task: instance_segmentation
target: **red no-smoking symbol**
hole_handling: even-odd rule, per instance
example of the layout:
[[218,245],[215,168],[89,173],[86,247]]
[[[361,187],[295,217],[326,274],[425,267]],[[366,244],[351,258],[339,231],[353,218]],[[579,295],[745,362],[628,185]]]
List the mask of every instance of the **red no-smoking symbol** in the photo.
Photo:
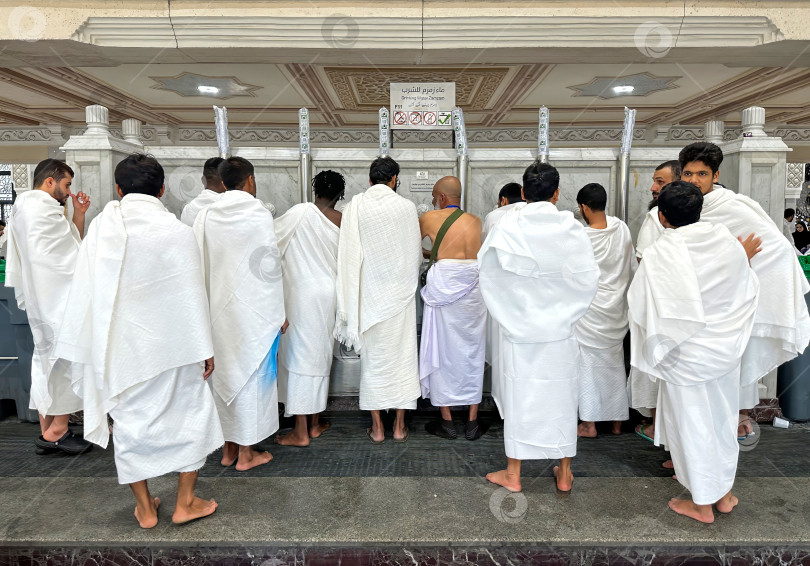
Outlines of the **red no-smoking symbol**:
[[421,124],[422,120],[422,116],[421,112],[416,111],[412,111],[409,116],[410,122],[413,125],[417,125]]
[[425,112],[424,115],[424,121],[425,125],[435,125],[437,121],[437,113],[435,112]]
[[403,125],[407,122],[407,117],[405,112],[396,112],[394,115],[394,123],[398,125]]

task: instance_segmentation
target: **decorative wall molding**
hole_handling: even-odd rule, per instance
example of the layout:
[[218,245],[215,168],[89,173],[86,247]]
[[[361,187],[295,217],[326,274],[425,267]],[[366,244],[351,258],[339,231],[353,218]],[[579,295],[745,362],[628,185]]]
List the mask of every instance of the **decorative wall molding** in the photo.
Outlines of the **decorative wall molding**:
[[800,194],[805,178],[805,163],[787,163],[786,189],[792,189],[797,190]]
[[6,145],[15,144],[35,144],[40,145],[44,143],[53,145],[62,143],[68,139],[73,132],[72,128],[50,125],[42,126],[16,126],[9,128],[4,128],[0,127],[0,142]]
[[[306,50],[321,50],[325,48],[378,49],[382,42],[389,48],[423,50],[517,47],[637,47],[639,30],[649,25],[651,19],[648,15],[603,17],[593,16],[521,17],[516,27],[514,15],[460,15],[456,17],[424,17],[416,11],[412,17],[322,16],[280,17],[234,15],[153,17],[89,17],[74,33],[71,39],[78,42],[106,47],[211,48],[226,46],[230,48],[288,48],[292,42]],[[659,38],[662,32],[676,39],[682,36],[693,47],[747,47],[765,44],[783,39],[782,32],[766,17],[714,16],[660,16],[655,18],[655,27],[647,32]]]
[[799,128],[779,127],[774,129],[771,135],[782,138],[785,142],[791,141],[810,142],[810,128]]

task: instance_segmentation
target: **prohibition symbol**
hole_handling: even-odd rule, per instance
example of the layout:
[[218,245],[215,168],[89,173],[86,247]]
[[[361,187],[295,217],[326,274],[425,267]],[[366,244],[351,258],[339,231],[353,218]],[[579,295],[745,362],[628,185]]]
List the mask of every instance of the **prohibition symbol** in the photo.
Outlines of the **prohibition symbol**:
[[427,125],[435,125],[437,121],[437,113],[435,112],[425,112],[424,115],[424,124]]
[[420,125],[422,121],[422,116],[421,112],[415,111],[411,112],[410,111],[409,120],[410,120],[410,124],[415,125]]
[[394,115],[394,123],[397,125],[403,125],[406,123],[407,119],[406,113],[399,111],[401,112],[396,112]]

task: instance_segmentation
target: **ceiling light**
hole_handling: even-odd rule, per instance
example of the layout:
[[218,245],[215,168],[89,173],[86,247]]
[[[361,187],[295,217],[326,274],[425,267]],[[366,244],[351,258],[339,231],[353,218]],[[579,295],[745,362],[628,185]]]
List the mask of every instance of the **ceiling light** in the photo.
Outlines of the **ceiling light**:
[[199,85],[197,88],[200,93],[203,94],[216,94],[219,92],[219,88],[213,86],[203,85]]
[[612,87],[613,92],[617,94],[625,94],[632,93],[635,89],[635,87],[631,85],[618,85]]

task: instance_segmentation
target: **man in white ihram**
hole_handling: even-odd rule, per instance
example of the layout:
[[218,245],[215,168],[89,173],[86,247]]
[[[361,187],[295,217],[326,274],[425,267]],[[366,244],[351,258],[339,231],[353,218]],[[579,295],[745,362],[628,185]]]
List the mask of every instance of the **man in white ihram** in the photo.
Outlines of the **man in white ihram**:
[[490,314],[501,326],[497,360],[498,371],[493,370],[493,395],[504,421],[504,437],[508,469],[488,474],[487,479],[512,491],[521,491],[520,468],[522,459],[560,459],[560,466],[554,468],[557,490],[570,493],[574,480],[569,466],[576,452],[578,391],[579,349],[573,327],[587,311],[597,291],[599,272],[590,241],[581,224],[567,211],[558,211],[555,205],[559,197],[559,174],[553,166],[535,162],[523,174],[523,194],[527,203],[523,208],[507,212],[488,236],[479,253],[480,287]]
[[116,189],[122,201],[111,201],[93,221],[79,253],[68,303],[55,354],[74,363],[73,388],[83,394],[85,438],[105,448],[110,438],[107,415],[113,419],[114,456],[120,484],[129,484],[136,501],[135,517],[143,529],[157,526],[160,499],[151,495],[146,480],[171,472],[179,472],[176,506],[171,521],[182,524],[214,513],[218,503],[194,496],[197,474],[209,455],[224,443],[212,395],[205,381],[214,368],[210,323],[199,251],[191,229],[178,220],[158,199],[164,192],[164,170],[152,156],[133,154],[121,161],[115,168]]
[[[60,451],[74,455],[89,451],[92,444],[73,434],[68,427],[70,414],[82,410],[82,401],[70,387],[70,365],[54,358],[53,347],[63,319],[90,200],[84,193],[70,194],[73,171],[65,162],[47,158],[38,164],[34,172],[34,189],[21,194],[13,206],[13,217],[8,228],[6,287],[14,287],[19,308],[26,311],[34,340],[34,351],[31,366],[30,408],[38,411],[42,434],[35,441],[37,454],[44,454]],[[73,221],[69,222],[64,214],[64,206],[70,197],[74,208]]]
[[201,210],[217,201],[226,190],[219,175],[218,167],[225,160],[220,157],[209,158],[204,164],[202,180],[204,187],[197,196],[184,206],[180,217],[181,221],[192,227],[196,218]]
[[205,208],[196,216],[194,232],[201,250],[209,299],[214,347],[217,366],[210,380],[225,440],[221,464],[226,467],[235,464],[238,471],[245,471],[268,462],[273,458],[269,452],[259,452],[252,447],[278,430],[277,352],[280,335],[286,328],[281,268],[272,215],[255,197],[256,187],[253,164],[241,157],[231,157],[220,163],[219,174],[227,190],[218,201]]
[[626,292],[637,266],[629,228],[618,218],[606,215],[607,192],[600,184],[590,183],[582,188],[577,195],[577,202],[582,216],[588,225],[585,229],[591,242],[600,271],[598,291],[586,315],[578,321],[575,331],[581,350],[579,413],[582,422],[578,428],[578,436],[597,437],[595,421],[613,421],[612,434],[620,434],[622,422],[629,418],[629,412],[623,342],[628,330]]
[[372,426],[365,431],[372,443],[379,444],[386,441],[380,411],[392,408],[396,410],[393,432],[394,442],[405,442],[409,434],[405,421],[405,410],[416,408],[416,403],[421,394],[417,350],[415,295],[422,258],[420,229],[415,204],[395,193],[398,184],[399,166],[391,157],[378,157],[371,165],[369,175],[371,187],[351,200],[343,212],[338,253],[336,338],[359,352],[361,361],[361,376],[359,398],[360,410],[371,410]]
[[664,232],[654,245],[648,247],[628,294],[632,342],[631,363],[660,382],[655,427],[655,442],[666,446],[671,454],[677,479],[693,495],[691,500],[671,499],[668,506],[676,512],[705,523],[714,522],[712,504],[722,513],[729,513],[739,501],[731,492],[735,477],[739,450],[737,435],[741,361],[753,328],[760,284],[748,262],[758,251],[759,242],[752,238],[742,245],[725,226],[701,221],[701,206],[705,207],[703,195],[695,185],[679,181],[666,185],[659,195],[659,213]]

